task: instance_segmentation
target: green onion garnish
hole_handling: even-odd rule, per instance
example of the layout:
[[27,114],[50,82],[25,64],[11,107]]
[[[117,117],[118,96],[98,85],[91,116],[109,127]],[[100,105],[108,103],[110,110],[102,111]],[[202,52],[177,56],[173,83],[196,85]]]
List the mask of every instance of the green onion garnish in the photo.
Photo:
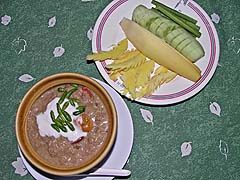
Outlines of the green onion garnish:
[[[77,103],[81,102],[77,99],[73,98],[71,98],[71,96],[79,87],[79,85],[74,83],[71,83],[72,89],[68,91],[65,88],[61,87],[57,88],[58,92],[62,92],[63,93],[58,102],[56,105],[57,107],[58,116],[56,117],[53,111],[50,112],[50,114],[53,124],[50,126],[58,132],[60,132],[61,129],[63,132],[67,132],[67,128],[64,126],[66,126],[72,131],[76,130],[75,129],[72,123],[72,119],[68,112],[65,111],[69,105],[70,103],[72,106],[76,106],[75,102],[76,103]],[[80,106],[76,108],[78,110],[72,113],[76,116],[78,115],[85,111],[85,106]],[[65,102],[62,107],[62,109],[60,105],[64,102],[65,99],[69,100]]]

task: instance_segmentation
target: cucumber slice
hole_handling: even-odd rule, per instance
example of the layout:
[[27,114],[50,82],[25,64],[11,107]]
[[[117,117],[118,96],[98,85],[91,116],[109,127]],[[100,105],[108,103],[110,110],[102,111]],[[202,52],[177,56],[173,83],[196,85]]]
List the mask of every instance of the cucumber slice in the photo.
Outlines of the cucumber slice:
[[146,28],[147,28],[147,24],[149,24],[149,23],[152,19],[156,19],[158,17],[153,15],[153,14],[146,14],[142,16],[138,23],[142,26]]
[[146,27],[148,22],[152,19],[160,17],[159,16],[159,14],[148,9],[142,5],[140,5],[136,7],[133,12],[132,19],[134,21],[144,27]]
[[192,59],[192,62],[195,62],[199,59],[204,56],[204,50],[203,49],[201,50],[200,48],[196,48],[192,51],[191,52],[189,55],[189,59]]
[[[163,31],[159,30],[158,32],[160,35],[159,37],[163,38],[165,36],[174,29],[179,26],[180,25],[178,25],[169,19],[166,18],[161,16],[158,12],[157,14],[154,10],[151,10],[142,5],[139,5],[134,9],[132,18],[133,20],[134,21],[145,28],[151,31],[152,33],[156,33],[157,36],[157,29],[159,29],[161,25],[162,27],[163,29]],[[165,25],[163,26],[162,26],[163,24]]]
[[153,18],[147,21],[146,25],[146,29],[149,29],[152,23],[157,19],[158,19],[158,17],[154,17],[156,18]]
[[159,18],[157,19],[151,23],[151,25],[149,27],[149,31],[150,31],[155,34],[156,34],[157,29],[158,29],[161,24],[166,22],[169,21],[168,19],[164,18]]
[[164,39],[165,40],[166,40],[166,36],[170,33],[176,28],[179,26],[177,25],[170,20],[169,20],[167,21],[166,21],[159,26],[156,32],[156,35],[159,37]]
[[183,30],[181,35],[180,35],[174,39],[173,40],[171,43],[171,47],[172,46],[175,48],[177,48],[179,44],[187,39],[191,40],[192,41],[191,37],[187,34],[183,32],[186,32]]
[[175,29],[170,33],[166,36],[166,42],[171,45],[172,45],[172,41],[177,38],[177,37],[182,35],[183,32],[181,28],[177,28]]
[[183,55],[193,62],[195,62],[199,59],[204,56],[204,55],[203,51],[204,52],[201,46],[198,45],[200,44],[194,43],[194,41],[193,41],[186,46],[180,51]]
[[156,35],[161,38],[165,37],[164,36],[164,31],[166,31],[168,27],[169,27],[167,22],[165,22],[161,24],[158,28],[156,32]]
[[181,50],[192,42],[191,39],[188,38],[186,39],[176,46],[176,50],[180,52],[183,51]]

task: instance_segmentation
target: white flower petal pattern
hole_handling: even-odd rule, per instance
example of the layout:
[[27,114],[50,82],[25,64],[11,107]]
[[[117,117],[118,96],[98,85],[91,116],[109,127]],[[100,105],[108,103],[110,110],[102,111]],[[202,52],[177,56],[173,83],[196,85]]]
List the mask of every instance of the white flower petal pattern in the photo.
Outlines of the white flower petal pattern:
[[192,145],[191,147],[192,142],[184,142],[183,144],[182,142],[181,149],[181,155],[182,157],[189,156],[191,154],[192,150]]
[[18,79],[23,82],[27,82],[26,83],[31,81],[35,79],[34,77],[33,77],[29,74],[24,74],[22,75],[18,78]]
[[1,17],[1,23],[6,26],[11,22],[11,17],[7,15],[5,15]]
[[147,123],[152,123],[153,126],[153,117],[152,113],[148,110],[147,110],[140,108],[140,111],[143,118]]
[[219,104],[215,102],[211,103],[213,102],[210,102],[210,106],[209,106],[211,113],[212,113],[220,117],[221,113],[221,108]]
[[56,23],[56,16],[55,16],[51,18],[50,18],[48,22],[48,27],[54,27]]
[[55,47],[54,51],[53,52],[54,57],[60,57],[64,54],[65,50],[62,46],[62,45],[58,47]]
[[19,157],[17,157],[17,161],[12,162],[12,165],[15,169],[15,173],[20,175],[21,176],[25,176],[28,172],[21,158]]
[[211,19],[214,23],[218,24],[220,20],[220,16],[218,14],[214,13],[211,15]]
[[93,28],[92,27],[88,30],[87,35],[88,39],[91,40],[92,40],[93,34]]

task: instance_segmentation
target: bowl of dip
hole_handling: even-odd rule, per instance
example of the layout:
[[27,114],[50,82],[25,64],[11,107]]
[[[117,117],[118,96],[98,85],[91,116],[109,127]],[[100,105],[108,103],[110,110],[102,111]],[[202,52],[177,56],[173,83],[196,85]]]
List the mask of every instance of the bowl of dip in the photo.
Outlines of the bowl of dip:
[[41,170],[50,174],[62,176],[82,173],[90,170],[95,167],[105,159],[110,152],[115,141],[117,128],[117,115],[115,106],[112,99],[106,90],[95,80],[82,74],[74,73],[61,73],[49,76],[37,82],[34,86],[30,88],[23,98],[19,106],[16,117],[16,135],[19,146],[24,155],[30,163]]

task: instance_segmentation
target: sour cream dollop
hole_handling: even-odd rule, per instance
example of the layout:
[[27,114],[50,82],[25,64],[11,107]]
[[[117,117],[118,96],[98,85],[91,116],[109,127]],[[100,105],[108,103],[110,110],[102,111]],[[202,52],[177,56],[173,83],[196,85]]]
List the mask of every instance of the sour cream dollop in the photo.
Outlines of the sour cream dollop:
[[[39,132],[42,137],[47,136],[49,137],[52,136],[56,138],[60,137],[60,135],[64,137],[68,138],[69,141],[75,141],[79,139],[79,138],[87,135],[87,132],[83,132],[81,128],[73,123],[72,123],[75,129],[76,130],[72,131],[66,126],[66,127],[68,131],[66,132],[61,132],[63,131],[58,132],[51,127],[52,122],[53,124],[50,114],[50,112],[53,111],[56,117],[58,116],[57,107],[57,105],[56,105],[60,98],[59,99],[58,97],[49,102],[49,103],[45,112],[38,114],[36,118],[37,118],[37,122],[39,130]],[[73,112],[77,111],[76,106],[77,108],[77,104],[75,107],[70,104],[69,105],[65,111],[71,116],[72,120],[78,119],[76,118],[79,116],[75,116],[74,117]],[[66,100],[60,105],[62,107]]]

